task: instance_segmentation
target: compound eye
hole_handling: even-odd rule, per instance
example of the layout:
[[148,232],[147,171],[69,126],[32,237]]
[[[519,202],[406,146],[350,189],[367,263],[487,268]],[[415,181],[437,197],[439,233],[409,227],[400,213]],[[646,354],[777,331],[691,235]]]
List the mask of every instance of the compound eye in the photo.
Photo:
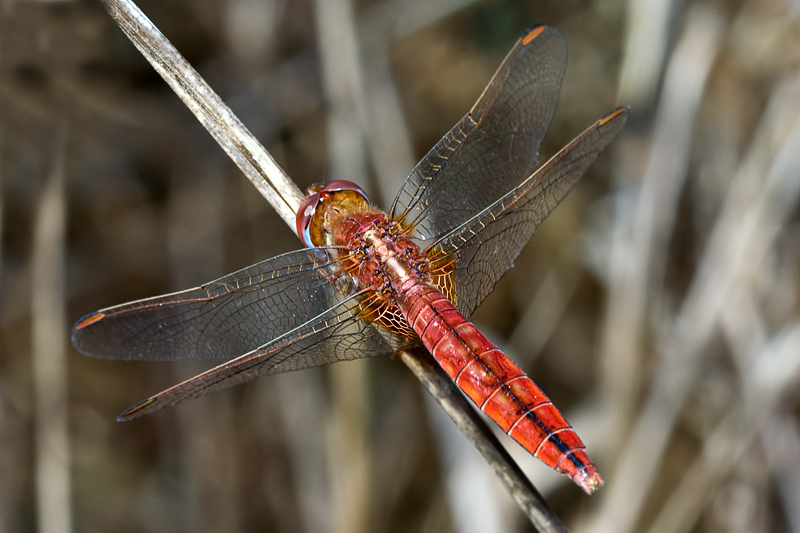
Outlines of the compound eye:
[[[359,186],[352,182],[343,180],[336,180],[323,187],[319,185],[312,186],[309,190],[309,194],[301,203],[296,216],[296,227],[297,233],[304,245],[308,247],[316,246],[312,239],[312,233],[318,233],[322,230],[314,225],[314,218],[323,203],[330,203],[335,207],[337,203],[346,199],[351,203],[355,200],[354,195],[360,196],[364,202],[369,203],[366,193]],[[340,196],[336,193],[345,193]],[[320,239],[319,234],[315,237]]]
[[320,192],[321,193],[327,192],[348,191],[352,191],[363,197],[368,204],[369,202],[368,197],[362,188],[358,185],[352,182],[345,180],[336,180],[324,186]]
[[302,202],[296,216],[296,223],[297,233],[303,243],[307,247],[313,247],[311,241],[309,232],[312,219],[320,198],[319,192],[308,196]]

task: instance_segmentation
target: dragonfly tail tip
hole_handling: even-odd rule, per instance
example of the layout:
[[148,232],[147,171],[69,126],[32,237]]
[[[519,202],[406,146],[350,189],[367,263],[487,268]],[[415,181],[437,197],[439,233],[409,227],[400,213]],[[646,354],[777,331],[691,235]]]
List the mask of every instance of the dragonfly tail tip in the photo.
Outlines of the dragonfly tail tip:
[[582,471],[573,479],[587,494],[591,495],[598,489],[604,485],[604,482],[598,473],[593,468],[590,472]]

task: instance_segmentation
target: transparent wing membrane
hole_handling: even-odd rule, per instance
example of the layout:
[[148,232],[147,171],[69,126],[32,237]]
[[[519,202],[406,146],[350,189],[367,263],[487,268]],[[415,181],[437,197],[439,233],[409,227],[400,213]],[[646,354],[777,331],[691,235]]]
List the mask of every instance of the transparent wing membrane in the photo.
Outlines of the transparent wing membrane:
[[433,239],[458,227],[501,197],[532,172],[537,159],[540,144],[550,124],[558,99],[567,61],[567,45],[563,36],[556,28],[537,26],[528,31],[511,50],[472,110],[435,145],[408,176],[392,207],[391,214],[412,228],[412,237],[423,240]]
[[429,249],[428,256],[435,263],[444,261],[452,271],[458,308],[469,316],[489,293],[500,278],[512,265],[539,225],[564,198],[599,154],[613,139],[625,123],[629,114],[628,108],[618,108],[605,116],[581,134],[529,177],[501,198],[458,228],[442,238]]
[[341,252],[335,249],[318,248],[296,251],[267,260],[194,289],[138,301],[97,311],[78,322],[72,333],[72,343],[82,352],[88,355],[112,359],[139,360],[233,359],[262,346],[322,314],[355,289],[347,287],[348,277],[339,267],[337,257]]
[[254,350],[176,385],[132,407],[120,415],[119,421],[130,420],[185,401],[255,379],[261,376],[302,369],[334,362],[392,353],[405,343],[401,339],[360,318],[361,306],[356,295],[343,299],[319,316]]

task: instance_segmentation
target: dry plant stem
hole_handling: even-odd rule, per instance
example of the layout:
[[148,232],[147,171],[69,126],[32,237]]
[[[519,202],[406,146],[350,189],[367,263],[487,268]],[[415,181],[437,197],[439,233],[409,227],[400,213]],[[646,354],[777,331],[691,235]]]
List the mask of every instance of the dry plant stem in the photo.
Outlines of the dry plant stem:
[[781,407],[780,399],[795,389],[800,378],[800,361],[796,356],[800,347],[800,325],[795,324],[793,328],[779,332],[754,358],[748,368],[739,368],[744,388],[743,401],[735,403],[726,414],[711,435],[704,440],[703,451],[672,493],[650,528],[650,533],[677,533],[691,530],[700,518],[702,512],[714,498],[723,482],[740,464],[744,455],[759,438],[768,446],[774,441],[775,433],[769,431],[769,422],[775,420],[776,413]]
[[[655,128],[649,165],[646,170],[634,213],[626,220],[613,249],[609,297],[602,352],[604,404],[608,407],[610,435],[627,435],[626,425],[631,418],[637,402],[641,343],[646,326],[647,303],[659,287],[656,283],[665,260],[664,251],[684,181],[694,120],[715,55],[721,28],[720,16],[715,11],[695,10],[669,62]],[[641,418],[640,427],[634,428],[623,448],[621,442],[611,442],[618,463],[599,512],[597,531],[631,531],[644,502],[647,490],[657,472],[655,464],[648,461],[660,449],[653,435],[663,435],[665,444],[670,431],[652,430],[646,425],[663,416],[662,403],[657,397],[658,386],[649,392],[657,414]]]
[[62,127],[59,133],[53,167],[45,183],[37,209],[32,260],[32,340],[33,376],[35,397],[36,465],[36,499],[38,530],[44,533],[67,533],[72,530],[71,496],[67,389],[66,316],[66,299],[64,285],[65,259],[66,200],[64,170],[64,157],[66,128]]
[[360,25],[365,29],[369,30],[374,22],[381,24],[387,21],[391,23],[389,34],[395,40],[400,40],[424,28],[435,25],[458,11],[462,11],[479,2],[479,0],[386,0],[374,4],[364,15]]
[[793,414],[784,409],[780,411],[762,423],[763,428],[762,433],[771,437],[761,439],[762,447],[773,474],[787,518],[790,531],[800,531],[800,509],[797,504],[800,500],[800,430]]
[[570,266],[569,253],[563,253],[550,267],[544,279],[538,287],[508,341],[508,345],[521,353],[527,353],[525,364],[531,366],[536,361],[558,326],[567,310],[568,305],[576,291],[580,280],[579,272]]
[[618,101],[625,102],[634,109],[649,108],[658,91],[658,84],[662,66],[669,41],[669,29],[674,11],[678,9],[678,4],[669,0],[628,0],[628,11],[626,35],[623,56],[624,60],[621,71]]
[[303,197],[302,193],[259,142],[196,71],[133,2],[126,0],[106,0],[105,4],[112,17],[146,59],[164,79],[259,191],[269,202],[289,227],[294,228],[296,211]]
[[735,287],[740,286],[755,272],[766,258],[780,228],[784,224],[800,193],[797,177],[800,161],[800,76],[784,83],[775,91],[754,135],[751,145],[734,178],[722,210],[708,239],[697,273],[675,320],[673,328],[660,350],[660,362],[654,374],[654,382],[612,478],[621,481],[620,488],[612,486],[593,531],[632,531],[644,504],[645,496],[657,480],[657,471],[693,380],[703,359],[704,349],[730,303]]
[[565,526],[549,507],[543,497],[529,481],[468,401],[452,383],[450,379],[427,352],[421,349],[400,352],[401,359],[410,368],[486,460],[496,473],[512,497],[540,532],[567,532]]
[[[627,430],[625,424],[632,419],[639,400],[637,385],[640,381],[640,355],[646,322],[648,301],[660,287],[667,258],[667,248],[685,181],[691,146],[691,134],[708,75],[713,64],[721,28],[715,13],[695,12],[697,16],[693,17],[670,60],[658,111],[650,156],[632,215],[619,217],[618,224],[624,225],[614,242],[606,317],[603,333],[602,360],[602,392],[609,419],[608,435],[624,435]],[[611,442],[609,449],[618,454],[620,442]]]
[[[161,439],[169,439],[176,429],[180,435],[203,435],[203,439],[185,438],[176,441],[174,453],[179,455],[179,469],[185,472],[194,488],[179,508],[188,531],[242,531],[243,517],[241,511],[243,458],[237,454],[221,453],[209,453],[209,450],[235,449],[237,441],[235,409],[233,398],[227,394],[220,397],[206,397],[198,399],[199,409],[177,409],[170,421],[162,420],[157,421]],[[188,169],[170,173],[167,223],[168,227],[167,253],[170,283],[173,288],[183,288],[200,279],[213,279],[223,268],[225,253],[223,226],[224,208],[224,180],[219,179],[216,165],[210,163],[217,155],[199,152]],[[185,365],[197,372],[203,371],[208,366],[201,361],[192,361]],[[183,377],[176,366],[171,365],[172,379],[179,382]],[[165,372],[162,368],[151,371]]]
[[[289,226],[293,229],[296,211],[302,198],[302,193],[233,113],[135,4],[127,0],[106,0],[106,5],[111,15],[138,49],[196,116]],[[562,523],[527,479],[486,425],[477,415],[456,387],[436,365],[415,363],[419,359],[404,353],[401,358],[414,372],[430,393],[490,463],[521,508],[541,532],[566,531]]]

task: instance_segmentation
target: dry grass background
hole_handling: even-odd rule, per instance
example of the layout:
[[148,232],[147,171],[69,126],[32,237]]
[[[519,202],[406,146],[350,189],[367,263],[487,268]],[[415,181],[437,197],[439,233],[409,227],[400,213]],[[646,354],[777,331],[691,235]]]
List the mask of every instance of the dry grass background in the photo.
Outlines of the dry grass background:
[[[656,0],[480,1],[174,0],[139,4],[301,186],[341,177],[358,181],[385,207],[416,160],[468,110],[516,37],[534,22],[558,26],[570,43],[570,62],[559,108],[542,152],[548,156],[618,102],[632,105],[633,117],[618,140],[544,226],[475,316],[477,323],[515,358],[563,409],[585,441],[608,485],[591,498],[508,442],[509,449],[573,531],[800,531],[800,431],[798,424],[800,361],[800,221],[800,5],[794,0],[660,2]],[[82,314],[109,305],[192,286],[298,246],[296,239],[127,40],[97,2],[4,1],[0,9],[0,531],[524,531],[532,530],[489,470],[398,361],[382,357],[268,378],[127,424],[113,422],[123,408],[209,365],[110,362],[82,357],[68,345],[68,328]]]

